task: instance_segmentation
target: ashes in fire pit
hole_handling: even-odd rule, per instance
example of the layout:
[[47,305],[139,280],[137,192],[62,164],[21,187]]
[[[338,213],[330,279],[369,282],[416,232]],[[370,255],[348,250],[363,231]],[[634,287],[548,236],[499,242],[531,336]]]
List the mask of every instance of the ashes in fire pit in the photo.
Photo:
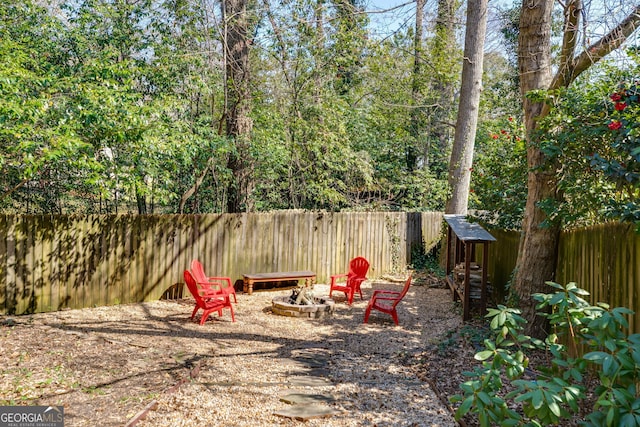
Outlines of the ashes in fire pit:
[[291,295],[289,298],[289,303],[299,305],[311,305],[315,304],[314,296],[313,291],[310,287],[300,287],[293,290]]
[[319,297],[314,297],[312,288],[308,287],[302,287],[293,290],[292,294],[288,296],[275,297],[272,301],[272,312],[279,315],[291,317],[319,318],[332,314],[334,310],[335,302],[327,296]]

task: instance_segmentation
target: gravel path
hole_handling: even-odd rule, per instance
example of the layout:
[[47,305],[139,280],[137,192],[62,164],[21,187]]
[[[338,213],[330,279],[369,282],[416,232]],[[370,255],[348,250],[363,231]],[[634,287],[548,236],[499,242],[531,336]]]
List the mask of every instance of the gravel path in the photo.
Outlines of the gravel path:
[[[280,398],[292,394],[312,394],[337,413],[326,418],[310,419],[305,426],[453,426],[457,425],[444,405],[425,382],[419,381],[404,363],[460,324],[460,316],[450,298],[449,290],[430,287],[418,280],[399,307],[400,326],[396,327],[388,315],[373,311],[368,325],[362,323],[366,300],[374,288],[401,288],[401,283],[366,282],[363,286],[364,302],[356,296],[351,308],[338,296],[334,315],[322,319],[308,320],[273,315],[270,310],[271,299],[291,291],[254,292],[252,296],[239,294],[235,307],[236,321],[232,323],[227,310],[221,319],[213,314],[203,327],[189,321],[192,305],[187,301],[161,301],[132,305],[68,311],[0,319],[4,324],[0,341],[0,363],[5,363],[0,380],[0,402],[7,404],[65,405],[65,426],[125,425],[146,409],[144,419],[137,420],[137,426],[241,426],[300,425],[299,421],[273,414],[292,407]],[[328,294],[327,285],[316,285],[315,295]],[[42,339],[54,344],[55,350],[43,351]]]

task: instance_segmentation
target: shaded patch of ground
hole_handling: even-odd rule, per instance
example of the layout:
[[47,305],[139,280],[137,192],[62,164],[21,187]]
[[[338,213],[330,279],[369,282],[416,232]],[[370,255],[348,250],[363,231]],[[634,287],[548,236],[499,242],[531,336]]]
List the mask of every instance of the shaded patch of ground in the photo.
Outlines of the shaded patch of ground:
[[[277,425],[294,426],[299,422],[274,416],[287,404],[280,401],[280,395],[297,392],[293,379],[301,375],[321,375],[328,380],[327,386],[312,391],[336,395],[336,402],[330,405],[340,413],[327,419],[309,420],[305,425],[327,427],[400,425],[453,427],[456,422],[426,382],[420,381],[404,362],[408,356],[418,354],[459,323],[459,316],[445,289],[434,286],[429,277],[416,274],[414,284],[399,307],[400,326],[395,326],[389,315],[373,312],[368,324],[363,324],[363,314],[372,290],[401,288],[405,274],[363,284],[364,299],[356,298],[351,306],[345,303],[344,296],[335,295],[336,309],[333,315],[323,319],[308,320],[274,315],[270,310],[272,298],[292,291],[256,292],[252,295],[238,294],[238,303],[234,304],[236,321],[232,323],[227,310],[221,318],[213,314],[203,327],[189,320],[194,304],[189,300],[161,301],[21,316],[0,316],[0,405],[64,405],[66,426],[124,426],[144,409],[150,409],[138,426],[235,426]],[[319,369],[305,354],[322,353],[327,363]],[[327,285],[316,285],[318,295],[328,292]]]
[[[320,391],[337,395],[341,414],[325,420],[311,420],[305,425],[340,426],[385,425],[450,426],[455,424],[448,413],[456,409],[447,399],[461,392],[459,386],[465,379],[463,373],[481,364],[473,358],[487,335],[485,323],[478,318],[463,324],[459,305],[452,302],[449,290],[438,276],[414,272],[414,286],[399,307],[400,326],[396,328],[388,315],[373,312],[369,325],[362,325],[362,318],[368,297],[374,289],[400,286],[404,276],[386,278],[363,286],[364,301],[356,297],[352,306],[346,305],[343,297],[336,295],[336,314],[326,319],[310,321],[273,315],[270,310],[271,298],[291,292],[285,290],[237,295],[236,322],[232,323],[227,311],[221,319],[215,315],[202,326],[188,320],[193,306],[190,300],[165,301],[22,316],[0,316],[0,405],[64,405],[67,426],[114,426],[122,426],[146,408],[153,408],[139,426],[165,426],[167,419],[180,420],[179,425],[255,426],[259,419],[267,425],[295,425],[299,423],[272,417],[273,411],[283,408],[278,395],[291,392],[290,377],[311,366],[301,355],[313,350],[327,353],[326,375],[334,385]],[[473,417],[465,417],[461,425],[478,426]],[[534,356],[532,367],[544,362],[544,356]],[[241,407],[249,413],[238,415]],[[318,292],[328,291],[320,285]],[[576,420],[566,426],[578,425]]]

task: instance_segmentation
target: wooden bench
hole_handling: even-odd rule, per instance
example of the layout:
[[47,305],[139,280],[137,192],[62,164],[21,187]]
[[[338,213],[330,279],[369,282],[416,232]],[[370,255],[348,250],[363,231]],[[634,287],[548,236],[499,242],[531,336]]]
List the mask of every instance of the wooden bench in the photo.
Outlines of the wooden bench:
[[274,282],[305,279],[305,286],[310,286],[314,284],[316,279],[316,274],[311,271],[295,271],[291,272],[256,273],[243,274],[243,292],[251,295],[253,291],[254,282]]

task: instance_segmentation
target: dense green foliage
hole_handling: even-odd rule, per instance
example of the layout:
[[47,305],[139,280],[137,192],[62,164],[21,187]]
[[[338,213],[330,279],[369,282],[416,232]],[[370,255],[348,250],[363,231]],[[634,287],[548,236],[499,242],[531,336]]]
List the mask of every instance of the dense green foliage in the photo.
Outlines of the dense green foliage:
[[605,65],[583,78],[570,89],[541,95],[552,105],[551,112],[540,126],[544,136],[540,146],[549,159],[549,167],[553,167],[560,177],[559,188],[563,197],[558,201],[543,204],[551,220],[567,225],[591,224],[607,218],[617,218],[638,222],[640,218],[637,200],[640,195],[640,140],[638,136],[638,100],[636,82],[640,67],[637,62],[634,66],[623,68]]
[[[531,93],[530,97],[538,97],[549,104],[550,113],[540,124],[538,141],[546,157],[545,167],[559,178],[559,195],[555,199],[542,201],[540,205],[548,214],[548,221],[555,221],[564,228],[595,224],[610,219],[620,219],[640,223],[640,209],[637,202],[640,195],[640,146],[638,116],[639,110],[637,81],[640,70],[637,56],[632,49],[628,57],[634,60],[623,67],[608,62],[583,75],[571,88],[556,91]],[[475,159],[472,200],[476,200],[477,206],[490,212],[483,218],[503,228],[517,229],[520,225],[527,190],[525,184],[527,175],[525,138],[517,117],[507,117],[503,114],[494,120],[485,120],[481,125],[478,137],[479,150]]]
[[[0,6],[0,159],[3,169],[1,208],[6,212],[52,213],[163,212],[224,212],[231,175],[226,163],[236,146],[224,133],[225,105],[223,38],[219,3],[209,2],[83,0],[58,2],[46,8],[29,1]],[[251,173],[254,181],[253,204],[257,210],[298,208],[309,209],[381,209],[442,210],[447,194],[448,132],[438,131],[439,140],[417,141],[411,130],[416,118],[410,100],[416,89],[413,71],[413,29],[408,24],[386,38],[377,38],[361,1],[317,2],[298,0],[291,2],[265,2],[252,11],[256,20],[251,52],[252,98]],[[435,92],[445,83],[454,89],[461,47],[442,44],[434,21],[425,23],[425,71],[418,77],[421,100],[444,113],[437,124],[448,130],[457,104],[438,105],[442,95]],[[424,107],[422,120],[429,120],[430,110]]]
[[638,74],[626,74],[610,95],[611,103],[607,104],[607,116],[611,118],[607,126],[611,134],[609,138],[612,142],[601,151],[595,151],[590,157],[590,166],[604,175],[615,186],[615,190],[605,204],[606,214],[611,217],[635,222],[640,226],[640,172],[640,82],[636,79]]
[[[474,356],[483,366],[467,373],[469,380],[461,384],[462,394],[452,399],[460,404],[456,413],[458,419],[471,412],[477,415],[481,426],[499,425],[504,426],[538,426],[557,425],[576,416],[587,393],[585,378],[594,374],[598,380],[592,410],[585,417],[584,426],[640,426],[640,393],[637,388],[640,380],[640,334],[629,334],[627,317],[634,313],[624,307],[611,308],[602,303],[592,306],[583,297],[589,294],[572,283],[563,286],[549,282],[556,292],[535,295],[541,315],[547,318],[553,330],[543,342],[522,334],[525,322],[519,310],[499,305],[496,309],[490,309],[487,315],[494,336],[484,341],[484,348]],[[530,356],[534,351],[547,353],[548,364],[529,366]],[[589,371],[589,366],[596,366],[595,370]]]
[[[231,173],[226,162],[237,147],[225,134],[225,91],[219,4],[214,2],[128,1],[87,0],[63,2],[45,9],[29,1],[0,5],[0,158],[2,173],[0,206],[4,212],[54,213],[163,212],[225,212]],[[458,102],[442,105],[460,68],[460,47],[443,44],[436,21],[426,22],[423,71],[417,77],[414,73],[414,31],[409,24],[386,38],[377,38],[361,2],[296,2],[267,2],[253,11],[256,20],[251,52],[252,80],[251,173],[255,184],[252,196],[254,209],[442,210],[446,199],[450,128]],[[585,75],[569,92],[542,95],[553,103],[552,113],[543,125],[545,146],[562,176],[563,203],[544,207],[565,224],[587,224],[611,216],[638,220],[638,130],[634,80],[638,68],[627,67],[624,72],[610,65]],[[506,228],[519,227],[526,197],[526,150],[521,122],[517,74],[513,54],[517,9],[508,9],[499,16],[508,51],[487,53],[469,207],[491,213],[491,220]],[[620,92],[626,107],[620,111],[609,96]],[[425,135],[417,138],[413,129],[418,123]],[[607,127],[614,120],[622,125],[617,130]]]

